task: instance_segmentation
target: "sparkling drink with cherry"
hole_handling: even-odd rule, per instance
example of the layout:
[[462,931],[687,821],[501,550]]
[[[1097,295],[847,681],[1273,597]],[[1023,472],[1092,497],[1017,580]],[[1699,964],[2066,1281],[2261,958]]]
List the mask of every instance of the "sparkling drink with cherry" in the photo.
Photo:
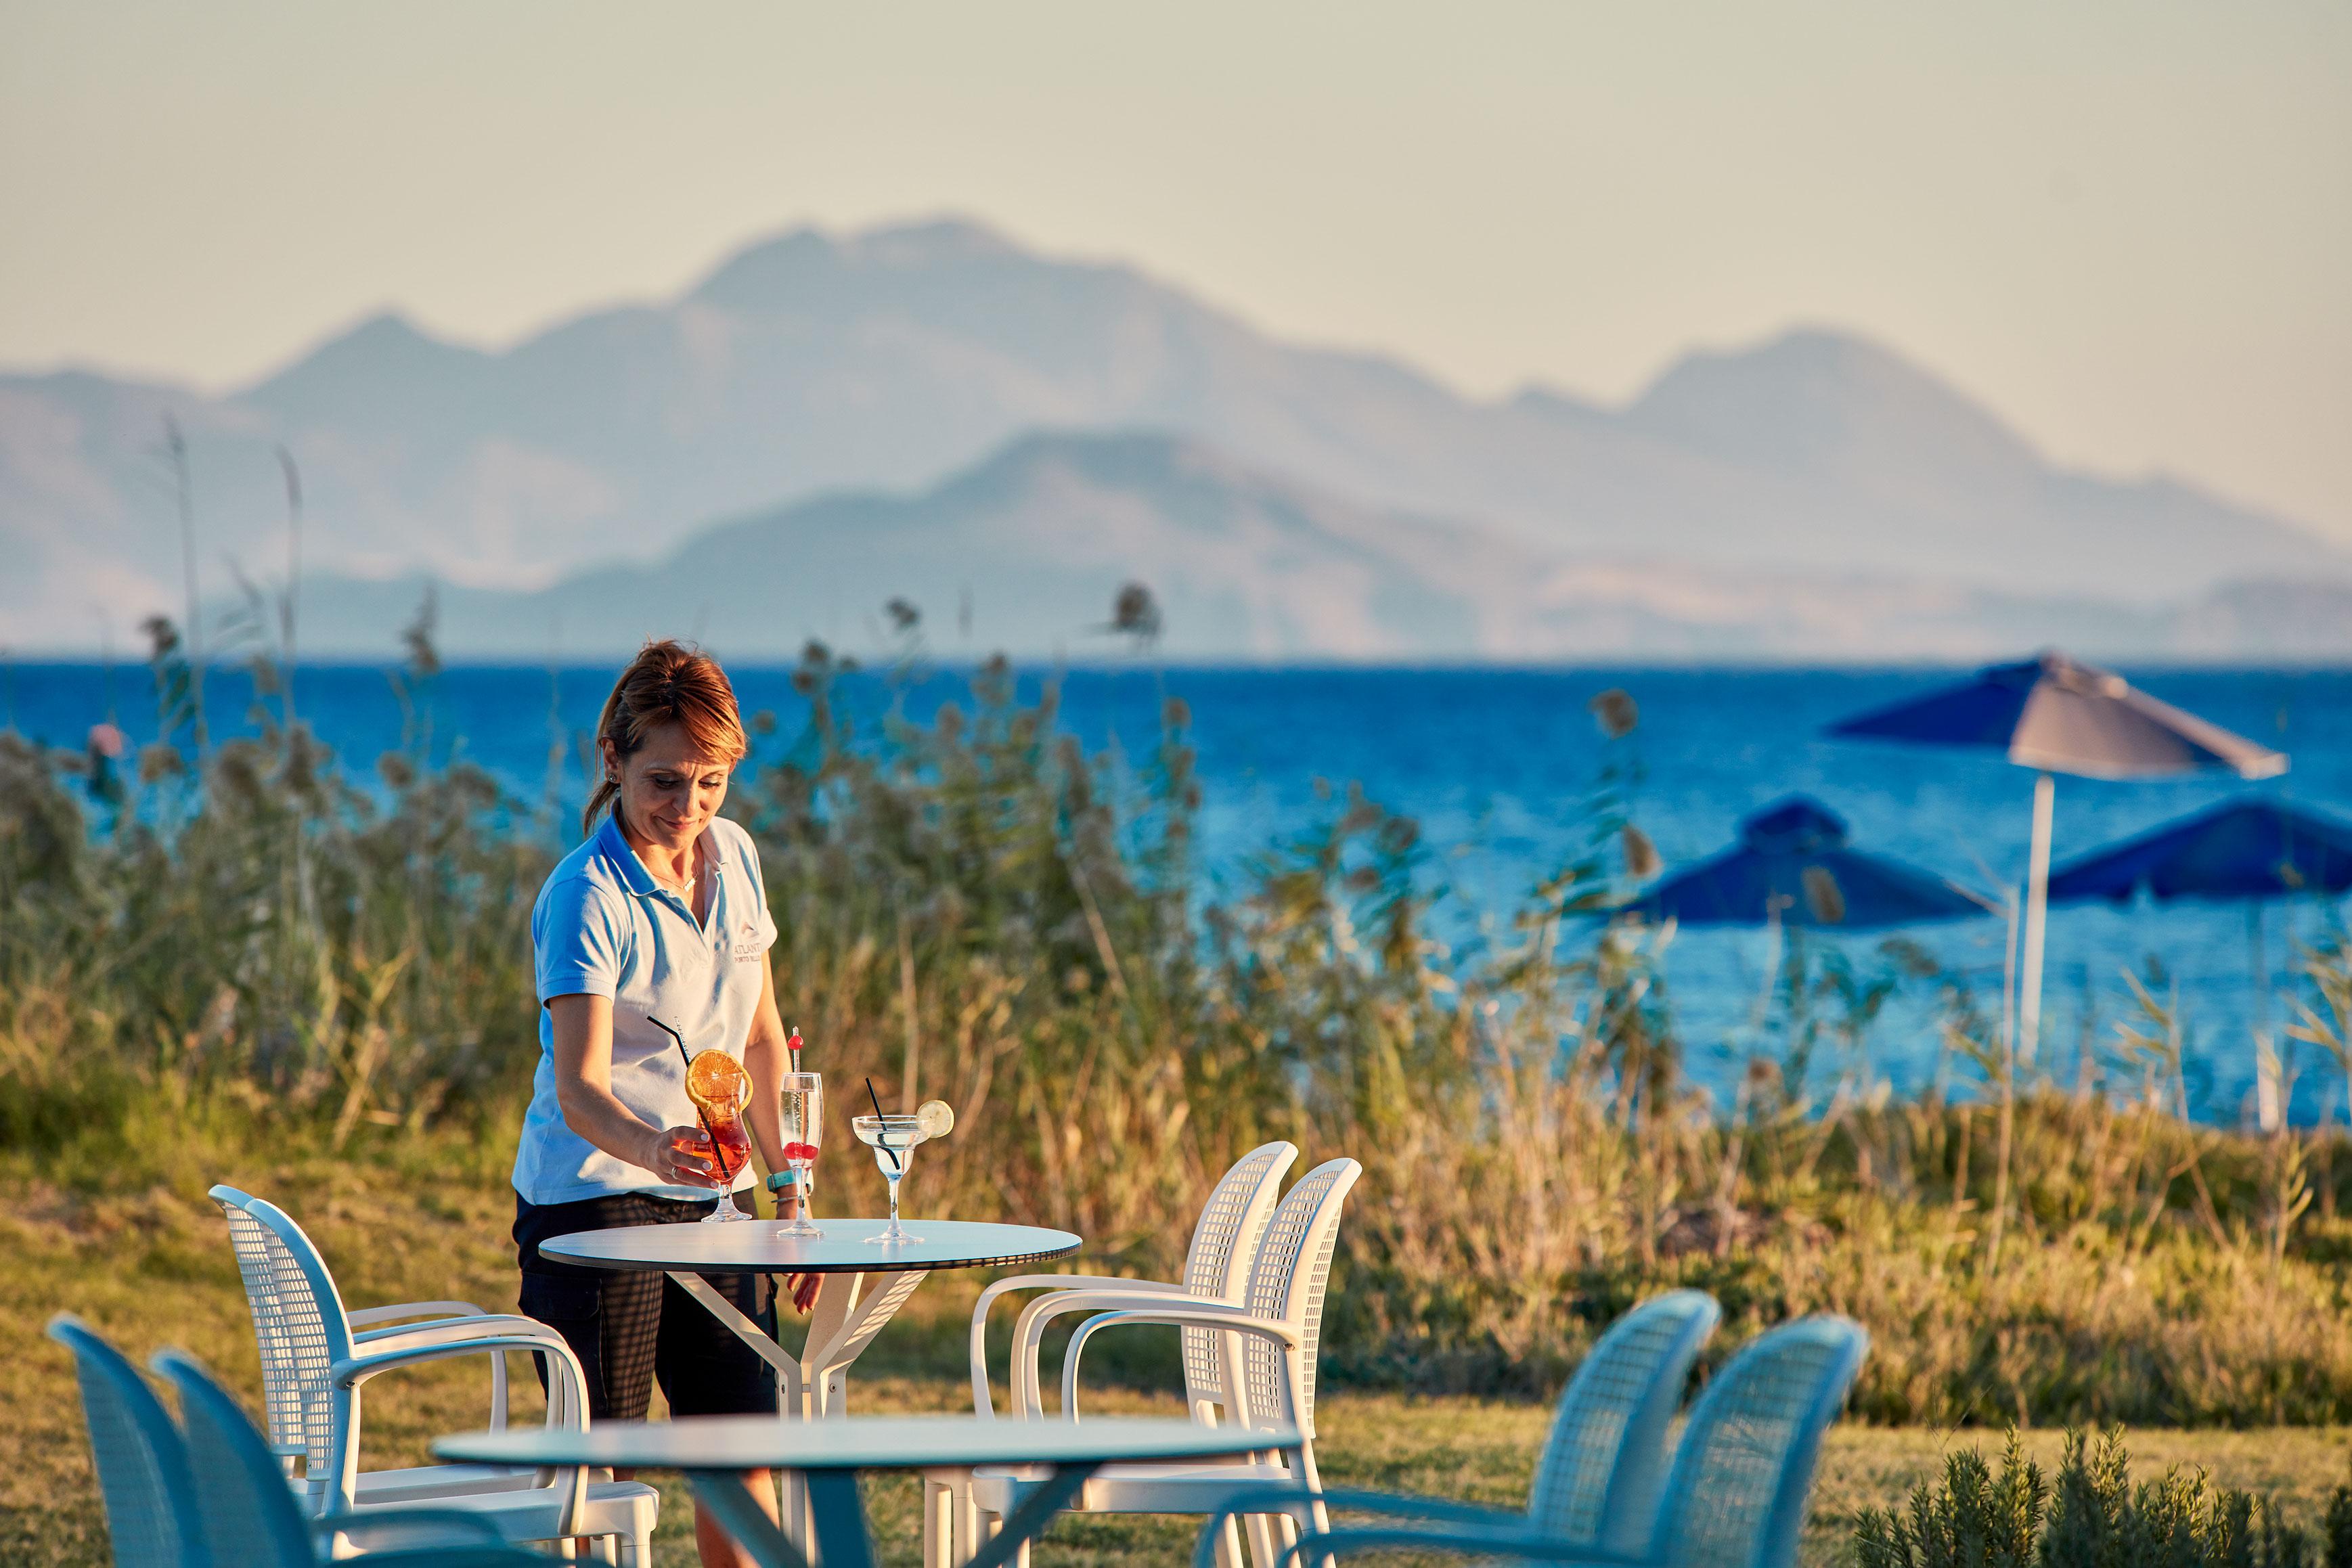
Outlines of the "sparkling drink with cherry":
[[783,1161],[791,1176],[795,1215],[775,1233],[781,1238],[817,1238],[824,1234],[809,1217],[814,1165],[819,1155],[823,1134],[823,1084],[820,1073],[796,1071],[780,1074],[780,1120]]

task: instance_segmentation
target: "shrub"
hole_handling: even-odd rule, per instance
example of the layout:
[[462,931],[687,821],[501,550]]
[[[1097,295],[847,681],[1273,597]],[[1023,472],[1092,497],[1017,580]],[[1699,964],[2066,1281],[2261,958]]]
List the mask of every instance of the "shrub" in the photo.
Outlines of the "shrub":
[[2015,1430],[2009,1437],[1997,1475],[1975,1448],[1948,1454],[1943,1485],[1933,1489],[1924,1480],[1914,1490],[1906,1512],[1867,1509],[1860,1516],[1855,1535],[1856,1556],[1863,1568],[2028,1568],[2033,1562],[2048,1511],[2050,1490],[2039,1467],[2024,1458]]
[[[2282,1521],[2273,1500],[2210,1486],[2201,1473],[2175,1470],[2134,1487],[2122,1431],[2114,1428],[2095,1438],[2071,1432],[2053,1491],[2023,1452],[2012,1428],[1997,1474],[1975,1448],[1950,1453],[1940,1485],[1919,1484],[1903,1512],[1865,1509],[1858,1521],[1853,1546],[1859,1568],[2299,1568],[2314,1560],[2308,1537]],[[2328,1568],[2352,1568],[2352,1543],[2340,1525],[2352,1516],[2352,1486],[2338,1485],[2328,1504],[2319,1560]]]

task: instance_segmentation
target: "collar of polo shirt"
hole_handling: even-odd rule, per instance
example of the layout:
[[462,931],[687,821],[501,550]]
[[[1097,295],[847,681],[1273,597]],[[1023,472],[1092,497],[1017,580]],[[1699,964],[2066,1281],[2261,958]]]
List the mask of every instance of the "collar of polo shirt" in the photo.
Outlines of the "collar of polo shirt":
[[[682,896],[677,887],[662,884],[628,841],[616,813],[607,817],[600,833],[604,851],[617,866],[622,879],[631,894],[644,898],[661,895]],[[696,840],[694,868],[686,885],[691,887],[694,875],[715,866],[716,856],[709,841],[709,830]]]

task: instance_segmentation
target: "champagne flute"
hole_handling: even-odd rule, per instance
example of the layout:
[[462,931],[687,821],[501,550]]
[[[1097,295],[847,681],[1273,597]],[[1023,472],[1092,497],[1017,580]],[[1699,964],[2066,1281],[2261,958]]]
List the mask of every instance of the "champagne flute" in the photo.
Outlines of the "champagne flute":
[[821,1238],[824,1233],[811,1220],[809,1212],[814,1164],[820,1152],[823,1132],[823,1085],[821,1073],[795,1071],[780,1074],[780,1118],[783,1163],[793,1178],[789,1188],[795,1196],[796,1215],[774,1233],[780,1238]]

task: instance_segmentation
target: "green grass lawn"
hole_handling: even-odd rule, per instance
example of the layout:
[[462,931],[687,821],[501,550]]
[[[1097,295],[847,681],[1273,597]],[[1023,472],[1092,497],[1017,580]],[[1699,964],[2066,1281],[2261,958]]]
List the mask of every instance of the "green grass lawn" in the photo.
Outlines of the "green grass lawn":
[[[0,1184],[0,1563],[54,1568],[107,1561],[68,1359],[40,1331],[59,1307],[80,1312],[138,1357],[167,1343],[190,1348],[237,1387],[257,1396],[257,1364],[225,1227],[194,1179],[131,1197],[80,1197],[20,1176]],[[320,1242],[352,1305],[456,1294],[499,1311],[514,1304],[509,1199],[492,1183],[433,1179],[434,1173],[315,1162],[296,1169],[232,1172],[226,1178],[278,1197]],[[1549,1411],[1532,1405],[1332,1390],[1318,1406],[1322,1468],[1332,1483],[1412,1490],[1513,1506],[1522,1502]],[[2347,1474],[2352,1433],[2341,1428],[2241,1431],[2137,1430],[2130,1441],[2141,1476],[2174,1464],[2203,1466],[2219,1483],[2275,1491],[2307,1526],[2327,1489]],[[1998,1435],[1843,1427],[1833,1430],[1822,1464],[1807,1563],[1836,1563],[1859,1509],[1896,1501],[1957,1443],[1998,1448]],[[853,1385],[853,1407],[866,1411],[960,1408],[970,1396],[951,1373],[960,1314],[973,1282],[945,1279],[926,1286],[911,1311],[877,1341]],[[484,1381],[479,1366],[452,1362],[372,1384],[367,1415],[370,1464],[419,1463],[433,1435],[482,1426]],[[1040,1568],[1119,1562],[1180,1563],[1189,1554],[1194,1524],[1181,1520],[1062,1520],[1036,1553]],[[886,1562],[910,1565],[917,1556],[913,1482],[877,1482],[870,1501]],[[667,1486],[659,1557],[669,1565],[692,1562],[685,1497]],[[1173,1396],[1124,1388],[1093,1400],[1097,1408],[1177,1409]],[[2028,1439],[2035,1457],[2054,1470],[2061,1435],[2036,1431]],[[518,1364],[519,1419],[537,1395]]]

